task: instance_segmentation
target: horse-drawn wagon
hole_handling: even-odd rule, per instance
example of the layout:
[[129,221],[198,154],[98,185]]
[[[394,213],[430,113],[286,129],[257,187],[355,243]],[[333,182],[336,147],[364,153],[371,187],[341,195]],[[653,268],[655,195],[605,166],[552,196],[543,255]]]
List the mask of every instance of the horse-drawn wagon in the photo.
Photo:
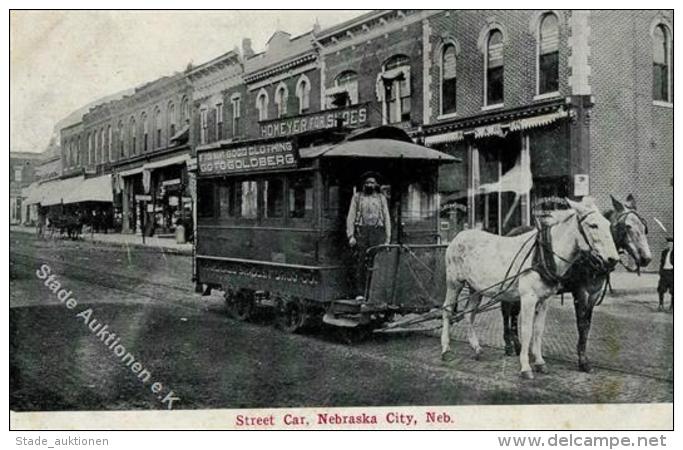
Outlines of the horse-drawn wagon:
[[[198,150],[198,179],[197,238],[195,252],[195,282],[224,291],[228,308],[233,316],[242,320],[249,319],[261,306],[275,309],[280,325],[291,332],[311,323],[323,321],[334,326],[369,329],[379,326],[397,313],[422,312],[441,305],[445,275],[443,268],[445,246],[439,243],[437,182],[439,165],[458,161],[451,156],[413,143],[404,131],[390,127],[358,130],[338,129],[302,134],[292,138],[248,141]],[[391,218],[392,242],[371,248],[367,253],[367,277],[361,288],[353,281],[356,259],[347,239],[346,226],[347,213],[361,174],[368,171],[381,174],[382,193],[386,196]]]

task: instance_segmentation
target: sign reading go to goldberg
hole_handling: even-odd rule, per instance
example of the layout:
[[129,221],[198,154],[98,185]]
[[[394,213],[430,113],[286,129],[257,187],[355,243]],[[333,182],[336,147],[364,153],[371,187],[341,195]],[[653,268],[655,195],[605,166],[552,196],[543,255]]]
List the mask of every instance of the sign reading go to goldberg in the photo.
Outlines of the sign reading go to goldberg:
[[258,171],[289,168],[296,167],[298,162],[297,152],[292,141],[287,140],[239,146],[233,148],[199,152],[198,157],[198,163],[199,173],[203,175],[254,172]]

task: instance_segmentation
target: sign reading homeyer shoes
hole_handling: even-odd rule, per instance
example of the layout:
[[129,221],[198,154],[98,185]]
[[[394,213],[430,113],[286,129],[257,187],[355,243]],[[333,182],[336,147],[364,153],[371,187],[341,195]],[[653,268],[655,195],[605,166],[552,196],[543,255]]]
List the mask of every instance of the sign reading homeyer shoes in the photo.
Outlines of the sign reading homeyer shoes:
[[198,161],[199,173],[204,175],[211,174],[240,173],[297,167],[298,157],[295,146],[291,140],[275,141],[247,144],[226,149],[222,149],[202,151],[198,153]]
[[337,120],[341,119],[344,126],[353,127],[366,126],[368,122],[368,104],[362,104],[339,109],[324,111],[316,113],[281,119],[260,123],[260,134],[261,138],[272,138],[289,136],[310,131],[337,127]]

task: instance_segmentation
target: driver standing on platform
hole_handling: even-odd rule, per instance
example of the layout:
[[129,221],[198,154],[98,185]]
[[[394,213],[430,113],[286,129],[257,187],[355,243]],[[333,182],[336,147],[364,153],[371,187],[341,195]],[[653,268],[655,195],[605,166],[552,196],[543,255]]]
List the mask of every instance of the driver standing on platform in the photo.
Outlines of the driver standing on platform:
[[347,235],[349,244],[353,249],[356,262],[355,273],[355,287],[357,293],[364,293],[367,271],[365,258],[367,250],[371,247],[383,244],[389,244],[391,240],[391,219],[386,196],[380,192],[379,175],[374,172],[367,172],[360,177],[363,181],[362,191],[353,194],[347,217]]

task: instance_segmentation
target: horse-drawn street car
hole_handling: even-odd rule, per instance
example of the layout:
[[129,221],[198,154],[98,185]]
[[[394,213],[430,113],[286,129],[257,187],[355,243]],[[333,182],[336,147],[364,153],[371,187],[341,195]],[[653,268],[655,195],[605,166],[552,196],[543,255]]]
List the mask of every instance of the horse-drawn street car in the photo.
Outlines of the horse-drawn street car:
[[[224,291],[229,312],[236,318],[246,321],[264,306],[274,310],[280,327],[292,332],[310,324],[323,322],[340,327],[368,330],[379,327],[397,314],[426,312],[441,305],[445,290],[444,255],[446,246],[439,243],[437,182],[439,165],[459,161],[449,155],[415,144],[404,131],[387,126],[369,129],[335,129],[301,134],[296,137],[247,141],[198,150],[197,192],[198,198],[194,277],[199,285]],[[351,280],[357,262],[346,235],[346,218],[360,175],[369,171],[381,174],[381,186],[391,217],[392,243],[370,248],[367,253],[367,275],[362,293]]]

